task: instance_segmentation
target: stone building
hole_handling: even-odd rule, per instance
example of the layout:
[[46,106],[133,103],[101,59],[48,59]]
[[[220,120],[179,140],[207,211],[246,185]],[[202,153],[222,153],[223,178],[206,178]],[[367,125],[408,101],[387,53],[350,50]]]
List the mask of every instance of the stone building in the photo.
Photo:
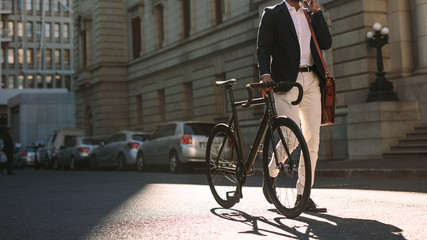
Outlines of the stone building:
[[[9,99],[22,93],[42,94],[72,91],[72,77],[74,73],[73,64],[73,29],[72,8],[73,0],[0,0],[0,14],[1,20],[0,29],[1,56],[0,81],[0,136],[7,126],[17,127],[21,124],[12,121],[10,114],[11,109],[7,104]],[[52,132],[45,132],[46,137]],[[34,118],[38,116],[28,116]],[[30,138],[33,136],[25,136]]]
[[[215,81],[236,78],[239,82],[234,88],[237,99],[245,99],[244,85],[258,80],[255,51],[258,23],[264,7],[281,1],[245,0],[100,0],[89,1],[75,0],[74,5],[74,44],[77,49],[74,53],[75,65],[76,121],[78,127],[85,128],[88,135],[106,134],[125,129],[152,131],[158,124],[175,120],[196,120],[225,121],[229,115],[224,93],[214,86]],[[384,154],[392,151],[391,147],[415,127],[427,123],[426,90],[427,49],[423,44],[427,35],[427,26],[422,20],[422,16],[427,10],[427,3],[422,0],[319,0],[329,23],[333,39],[333,48],[324,53],[328,66],[337,80],[338,98],[336,116],[337,124],[322,128],[321,159],[356,159],[383,158]],[[369,46],[366,35],[376,21],[390,28],[389,44],[383,48],[386,75],[392,83],[400,101],[381,101],[367,102],[370,85],[376,81],[376,51]],[[245,134],[253,134],[261,116],[262,107],[239,112]],[[249,147],[252,142],[245,142]]]

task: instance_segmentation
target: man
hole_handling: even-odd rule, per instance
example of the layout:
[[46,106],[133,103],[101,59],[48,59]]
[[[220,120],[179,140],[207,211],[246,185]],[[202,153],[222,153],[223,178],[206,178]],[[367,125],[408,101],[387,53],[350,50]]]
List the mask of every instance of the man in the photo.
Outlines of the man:
[[[308,146],[312,169],[312,186],[314,182],[314,174],[318,155],[321,118],[321,90],[326,85],[325,72],[313,41],[307,19],[304,13],[303,4],[297,0],[284,0],[283,2],[271,7],[266,8],[261,19],[258,32],[257,53],[259,73],[261,82],[277,81],[276,82],[284,81],[299,82],[303,88],[303,99],[299,105],[295,106],[289,103],[296,99],[297,89],[283,89],[283,93],[274,93],[275,105],[278,115],[288,116],[300,125]],[[304,0],[317,40],[321,49],[325,50],[331,47],[332,39],[326,22],[316,0]],[[305,210],[324,212],[326,208],[320,208],[310,199]],[[302,193],[303,183],[303,175],[299,174],[297,189],[298,194]],[[274,178],[279,173],[274,164],[270,164],[270,176]],[[265,98],[269,89],[261,89],[261,93]],[[266,188],[263,187],[265,197],[271,202]]]
[[13,162],[13,158],[14,144],[12,140],[11,133],[12,135],[12,128],[8,127],[7,130],[7,131],[3,138],[3,147],[2,151],[4,152],[7,157],[6,167],[8,176],[9,175],[13,175],[14,174],[11,170],[11,166]]

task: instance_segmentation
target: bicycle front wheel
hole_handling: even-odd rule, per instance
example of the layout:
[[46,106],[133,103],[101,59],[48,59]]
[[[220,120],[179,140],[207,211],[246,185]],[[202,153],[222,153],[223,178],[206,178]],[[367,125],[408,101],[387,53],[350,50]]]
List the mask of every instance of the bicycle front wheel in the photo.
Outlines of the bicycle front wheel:
[[239,160],[241,155],[238,149],[238,145],[235,136],[228,126],[222,124],[218,124],[212,129],[207,143],[206,154],[207,177],[211,192],[218,204],[225,208],[229,208],[235,205],[239,200],[240,196],[239,189],[239,185],[236,172]]
[[292,218],[298,217],[305,208],[310,196],[311,186],[311,168],[309,152],[304,138],[300,129],[290,118],[280,117],[275,120],[270,129],[268,129],[264,140],[263,157],[263,162],[264,180],[271,200],[279,211],[287,217]]

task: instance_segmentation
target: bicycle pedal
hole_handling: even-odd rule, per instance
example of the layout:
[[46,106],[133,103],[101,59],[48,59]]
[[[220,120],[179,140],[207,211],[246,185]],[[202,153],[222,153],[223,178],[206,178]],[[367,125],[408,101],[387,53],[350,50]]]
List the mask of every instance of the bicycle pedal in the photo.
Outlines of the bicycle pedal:
[[231,192],[226,192],[227,201],[233,200],[234,201],[237,203],[239,202],[241,197],[240,194],[237,193],[237,191],[229,191]]

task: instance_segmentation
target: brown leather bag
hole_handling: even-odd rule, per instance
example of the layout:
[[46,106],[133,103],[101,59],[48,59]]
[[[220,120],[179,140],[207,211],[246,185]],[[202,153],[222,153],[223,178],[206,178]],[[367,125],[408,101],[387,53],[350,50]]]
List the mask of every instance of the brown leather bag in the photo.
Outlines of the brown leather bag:
[[322,92],[321,103],[322,101],[322,112],[321,125],[324,126],[330,125],[335,123],[334,117],[335,117],[336,90],[335,85],[335,80],[330,74],[328,70],[324,60],[322,54],[312,27],[311,22],[307,13],[304,9],[304,13],[308,22],[313,40],[315,44],[320,58],[325,71],[326,79],[326,84]]

